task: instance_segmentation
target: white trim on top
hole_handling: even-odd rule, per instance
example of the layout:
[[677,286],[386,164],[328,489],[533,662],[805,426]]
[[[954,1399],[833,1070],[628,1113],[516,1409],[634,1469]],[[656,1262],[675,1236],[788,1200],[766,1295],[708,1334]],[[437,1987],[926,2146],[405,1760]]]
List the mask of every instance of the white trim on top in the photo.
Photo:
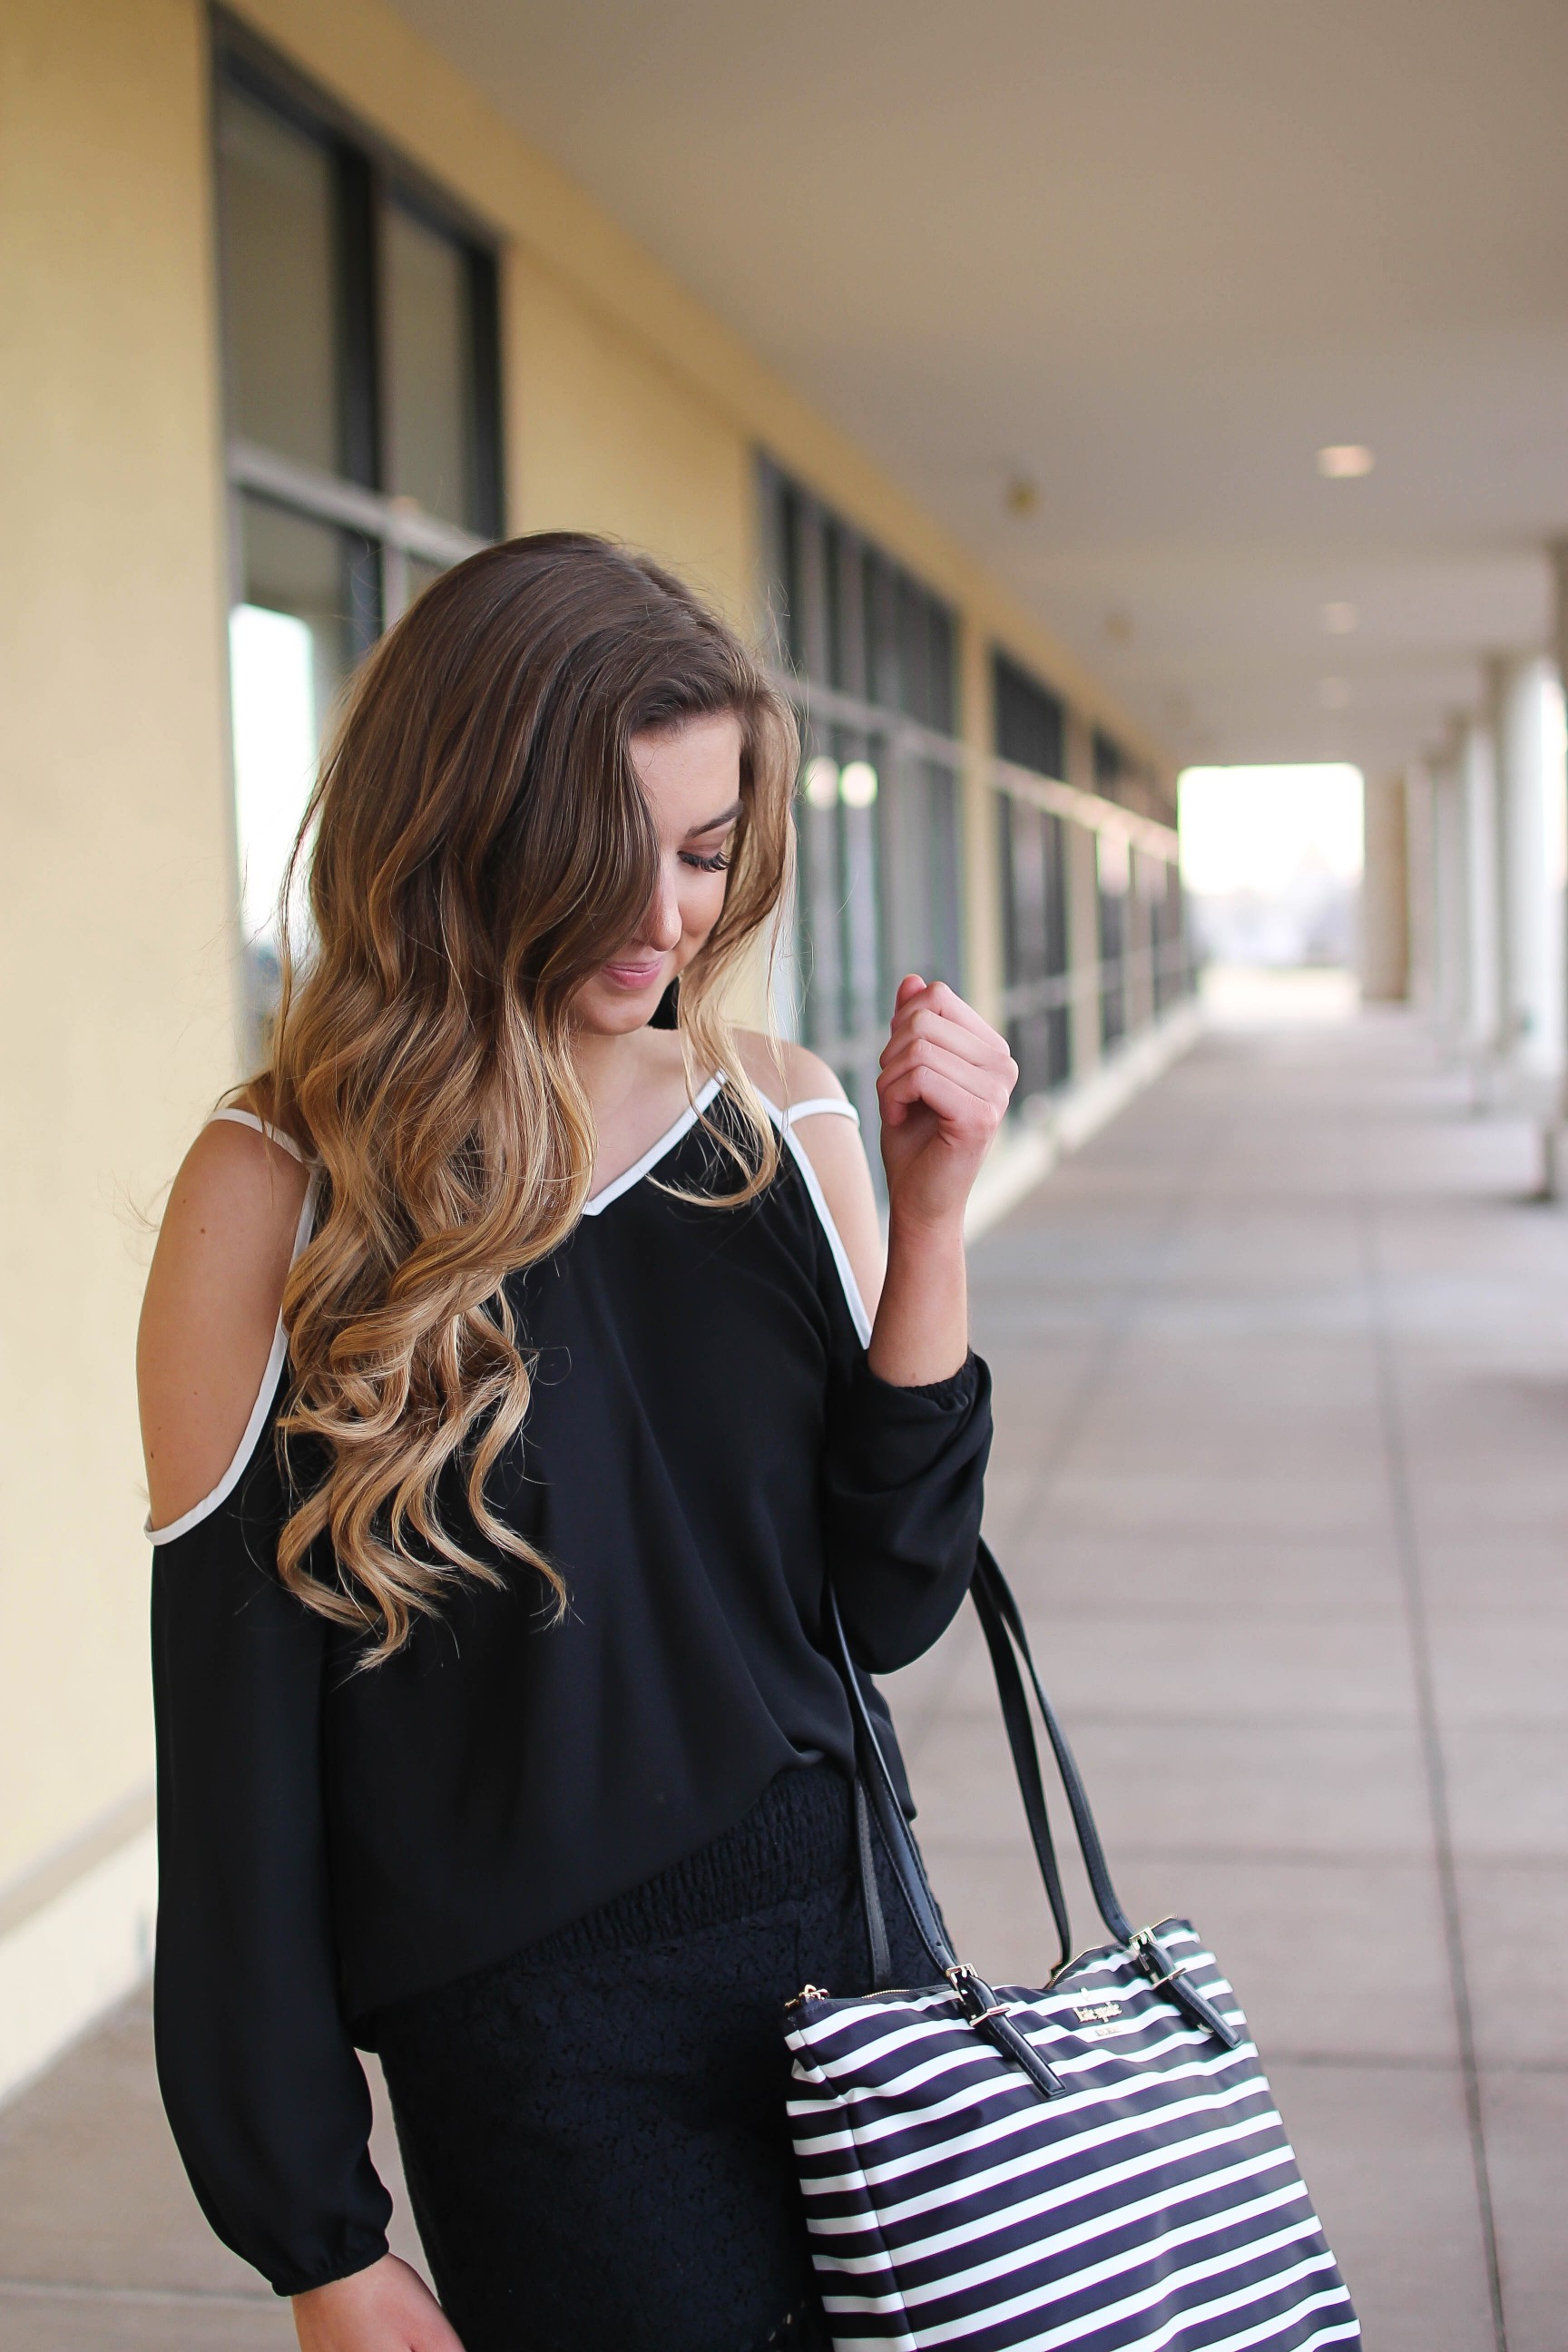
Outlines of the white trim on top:
[[[791,1127],[803,1118],[818,1115],[835,1115],[848,1118],[858,1128],[861,1123],[857,1107],[845,1097],[811,1098],[790,1106],[781,1120],[782,1125]],[[767,1104],[771,1112],[774,1106]]]
[[265,1122],[256,1113],[236,1107],[226,1107],[214,1113],[208,1124],[227,1121],[247,1126],[286,1151],[303,1165],[310,1165],[307,1156],[299,1143],[291,1137]]
[[725,1082],[721,1072],[708,1082],[672,1127],[631,1166],[584,1203],[583,1215],[597,1215],[616,1199],[633,1188],[682,1139],[717,1095]]
[[[831,1115],[859,1120],[856,1108],[843,1097],[815,1097],[783,1109],[764,1096],[761,1099],[778,1128],[799,1169],[828,1244],[861,1344],[868,1345],[871,1327],[856,1277],[814,1167],[795,1130],[796,1122],[808,1116]],[[287,1339],[280,1312],[261,1382],[244,1432],[227,1468],[210,1492],[177,1519],[158,1529],[147,1522],[145,1531],[154,1546],[173,1542],[197,1526],[220,1507],[238,1483],[264,1425],[285,1366]],[[678,1121],[629,1168],[584,1204],[584,1216],[595,1216],[637,1184],[683,1139],[724,1086],[721,1071],[705,1085]],[[250,1127],[309,1166],[300,1145],[248,1111],[226,1108],[214,1117]],[[314,1219],[319,1175],[312,1168],[289,1258],[291,1265],[308,1243]]]
[[848,1255],[829,1208],[816,1171],[795,1130],[795,1122],[805,1116],[824,1113],[859,1118],[853,1105],[840,1097],[824,1097],[792,1106],[786,1113],[763,1095],[763,1106],[774,1120],[798,1168],[830,1248],[855,1328],[862,1346],[869,1346],[872,1327]]
[[[153,1528],[149,1516],[144,1530],[154,1546],[170,1543],[191,1530],[219,1507],[238,1483],[262,1430],[283,1370],[287,1349],[287,1337],[280,1310],[259,1390],[237,1450],[219,1481],[201,1500],[174,1521],[160,1528]],[[291,1249],[290,1266],[307,1244],[313,1226],[320,1172],[311,1169]],[[251,1113],[227,1109],[214,1116],[252,1126],[304,1162],[304,1156],[298,1145],[277,1130],[268,1129]]]

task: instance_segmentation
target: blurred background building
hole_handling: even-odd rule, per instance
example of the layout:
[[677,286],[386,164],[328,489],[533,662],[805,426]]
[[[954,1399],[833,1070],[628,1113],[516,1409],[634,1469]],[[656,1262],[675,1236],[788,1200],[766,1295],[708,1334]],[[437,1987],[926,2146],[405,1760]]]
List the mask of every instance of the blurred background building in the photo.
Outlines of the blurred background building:
[[[0,1690],[0,2093],[26,2079],[145,1967],[153,1903],[142,1487],[131,1361],[149,1223],[190,1135],[263,1034],[276,979],[276,894],[323,725],[353,663],[437,572],[500,534],[562,525],[610,532],[669,562],[766,642],[805,720],[798,884],[774,1008],[868,1106],[889,992],[904,969],[949,977],[1010,1034],[1024,1080],[979,1211],[992,1216],[1192,1038],[1196,960],[1359,965],[1366,996],[1422,1005],[1487,1101],[1525,1105],[1553,1142],[1564,1054],[1563,730],[1558,676],[1568,514],[1568,16],[1544,3],[1127,5],[628,5],[628,0],[10,0],[0,24],[0,280],[7,1004]],[[1190,920],[1178,855],[1177,775],[1246,763],[1336,769],[1356,803],[1333,847],[1267,885],[1201,875]]]

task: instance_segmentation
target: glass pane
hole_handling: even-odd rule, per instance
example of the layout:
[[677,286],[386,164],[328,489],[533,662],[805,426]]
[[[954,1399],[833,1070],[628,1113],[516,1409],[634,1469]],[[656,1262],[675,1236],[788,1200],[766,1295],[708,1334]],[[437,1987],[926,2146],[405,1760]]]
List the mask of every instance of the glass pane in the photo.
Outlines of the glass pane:
[[1101,1038],[1108,1047],[1124,1034],[1127,1024],[1123,960],[1126,940],[1125,910],[1131,878],[1129,847],[1124,836],[1101,833],[1096,835],[1101,969]]
[[363,543],[340,531],[247,497],[240,502],[244,594],[230,614],[230,683],[242,925],[252,1026],[261,1030],[276,1002],[279,900],[285,870],[314,777],[322,731],[353,657],[355,637],[352,616],[355,569],[363,560]]
[[331,471],[337,468],[339,409],[334,317],[332,168],[328,150],[267,108],[232,89],[220,88],[217,103],[224,304],[231,428],[240,436]]
[[389,488],[395,494],[416,499],[427,511],[461,524],[471,520],[471,439],[472,397],[466,259],[461,247],[395,203],[386,216],[384,247],[388,383]]

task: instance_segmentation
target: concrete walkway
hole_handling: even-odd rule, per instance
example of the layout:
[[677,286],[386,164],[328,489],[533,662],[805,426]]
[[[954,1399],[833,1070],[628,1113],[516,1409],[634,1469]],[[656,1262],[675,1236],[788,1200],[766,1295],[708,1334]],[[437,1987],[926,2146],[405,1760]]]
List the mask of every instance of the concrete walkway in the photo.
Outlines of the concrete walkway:
[[[989,1531],[1018,1585],[1094,1793],[1128,1906],[1139,1918],[1189,1911],[1221,1953],[1250,2012],[1300,2153],[1376,2352],[1564,2352],[1568,2334],[1568,2006],[1560,1994],[1568,1928],[1568,1217],[1530,1203],[1531,1138],[1519,1124],[1472,1119],[1414,1024],[1396,1018],[1227,1031],[1210,1039],[977,1249],[976,1328],[997,1374],[999,1425]],[[0,2116],[0,2352],[286,2346],[288,2318],[209,2238],[183,2183],[155,2103],[143,2003],[132,2003]],[[961,1945],[993,1977],[1037,1981],[1049,1950],[977,1637],[967,1620],[896,1687],[932,1871]]]

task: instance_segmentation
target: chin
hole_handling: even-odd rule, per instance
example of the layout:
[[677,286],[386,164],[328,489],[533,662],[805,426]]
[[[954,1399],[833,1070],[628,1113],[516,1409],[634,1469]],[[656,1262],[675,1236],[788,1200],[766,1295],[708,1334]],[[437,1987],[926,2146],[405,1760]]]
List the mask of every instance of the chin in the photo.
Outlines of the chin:
[[657,985],[635,993],[594,985],[579,999],[579,1017],[586,1028],[602,1034],[627,1034],[648,1024],[657,1010],[668,983],[662,981]]

